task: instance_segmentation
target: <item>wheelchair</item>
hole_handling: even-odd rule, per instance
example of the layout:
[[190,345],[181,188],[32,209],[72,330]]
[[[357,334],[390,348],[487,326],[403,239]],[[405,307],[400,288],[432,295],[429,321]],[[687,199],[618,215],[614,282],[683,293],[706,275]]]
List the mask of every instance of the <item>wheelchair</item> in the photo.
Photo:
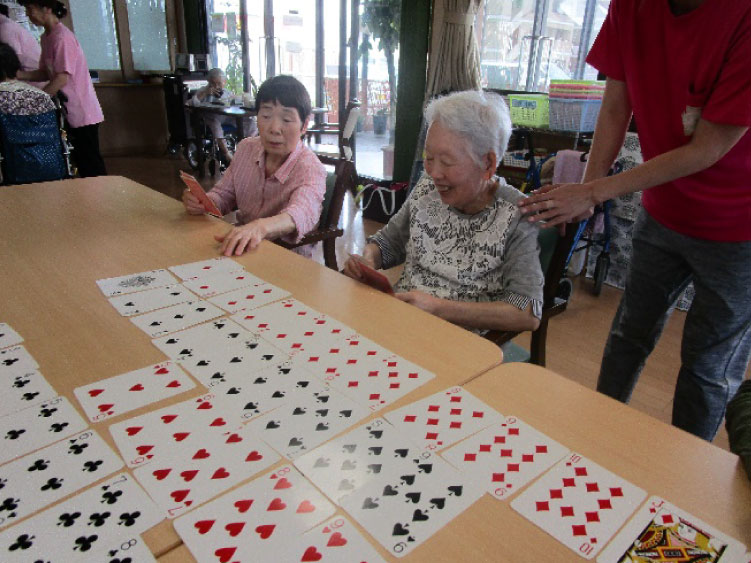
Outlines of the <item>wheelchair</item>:
[[[218,140],[214,139],[212,134],[208,130],[203,122],[197,125],[204,128],[203,135],[198,135],[195,137],[188,139],[183,149],[184,156],[191,168],[198,172],[201,160],[208,163],[209,173],[213,176],[217,171],[224,172],[229,164],[224,158],[218,145]],[[238,137],[236,127],[232,124],[222,124],[222,128],[224,132],[224,138],[229,154],[234,155],[238,141]],[[203,152],[203,159],[200,158],[199,151]]]

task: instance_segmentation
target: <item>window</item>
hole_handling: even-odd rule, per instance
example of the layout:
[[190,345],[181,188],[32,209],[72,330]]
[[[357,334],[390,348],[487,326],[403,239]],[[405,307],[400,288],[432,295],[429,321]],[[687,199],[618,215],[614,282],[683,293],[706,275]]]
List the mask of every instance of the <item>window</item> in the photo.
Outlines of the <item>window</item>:
[[115,17],[112,0],[70,0],[70,12],[77,38],[86,56],[88,66],[92,69],[119,71],[121,67],[120,63],[119,46],[115,23]]
[[131,48],[134,69],[138,71],[169,71],[171,68],[168,50],[168,39],[165,0],[128,0],[126,5],[127,9]]
[[551,79],[587,79],[596,78],[596,71],[583,62],[594,40],[607,13],[610,0],[483,0],[476,20],[481,56],[481,69],[485,87],[512,90],[547,91]]

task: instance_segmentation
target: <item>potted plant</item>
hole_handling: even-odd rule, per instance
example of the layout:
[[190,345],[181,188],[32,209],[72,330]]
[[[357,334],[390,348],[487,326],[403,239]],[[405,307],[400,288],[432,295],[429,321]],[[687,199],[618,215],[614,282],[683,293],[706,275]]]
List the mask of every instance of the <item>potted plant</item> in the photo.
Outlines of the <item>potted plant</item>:
[[383,135],[385,134],[388,122],[388,111],[385,107],[377,110],[373,117],[373,123],[374,133],[377,135]]

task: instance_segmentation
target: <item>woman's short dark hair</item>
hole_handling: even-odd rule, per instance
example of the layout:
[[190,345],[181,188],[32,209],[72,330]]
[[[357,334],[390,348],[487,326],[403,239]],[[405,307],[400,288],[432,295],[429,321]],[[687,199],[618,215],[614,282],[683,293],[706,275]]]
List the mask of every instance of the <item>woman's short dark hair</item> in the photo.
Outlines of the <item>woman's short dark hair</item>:
[[5,43],[0,43],[0,81],[3,81],[16,78],[17,73],[20,68],[20,62],[16,53],[12,47]]
[[68,11],[64,4],[58,0],[18,0],[19,4],[24,7],[31,5],[35,5],[42,8],[50,8],[55,16],[59,18],[64,18]]
[[304,125],[312,110],[310,97],[304,85],[298,80],[292,76],[288,75],[279,75],[268,79],[262,83],[258,90],[256,98],[256,108],[260,111],[260,106],[264,103],[278,103],[283,106],[296,109],[301,121]]

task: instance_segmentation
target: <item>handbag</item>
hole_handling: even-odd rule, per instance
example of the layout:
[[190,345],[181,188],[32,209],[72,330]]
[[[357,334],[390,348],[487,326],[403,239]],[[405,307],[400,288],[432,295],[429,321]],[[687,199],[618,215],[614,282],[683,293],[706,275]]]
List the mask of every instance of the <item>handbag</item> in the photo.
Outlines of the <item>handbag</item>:
[[364,186],[358,195],[363,218],[365,218],[382,223],[387,223],[394,214],[396,214],[407,199],[407,183],[389,183],[385,185],[380,185],[372,183]]

